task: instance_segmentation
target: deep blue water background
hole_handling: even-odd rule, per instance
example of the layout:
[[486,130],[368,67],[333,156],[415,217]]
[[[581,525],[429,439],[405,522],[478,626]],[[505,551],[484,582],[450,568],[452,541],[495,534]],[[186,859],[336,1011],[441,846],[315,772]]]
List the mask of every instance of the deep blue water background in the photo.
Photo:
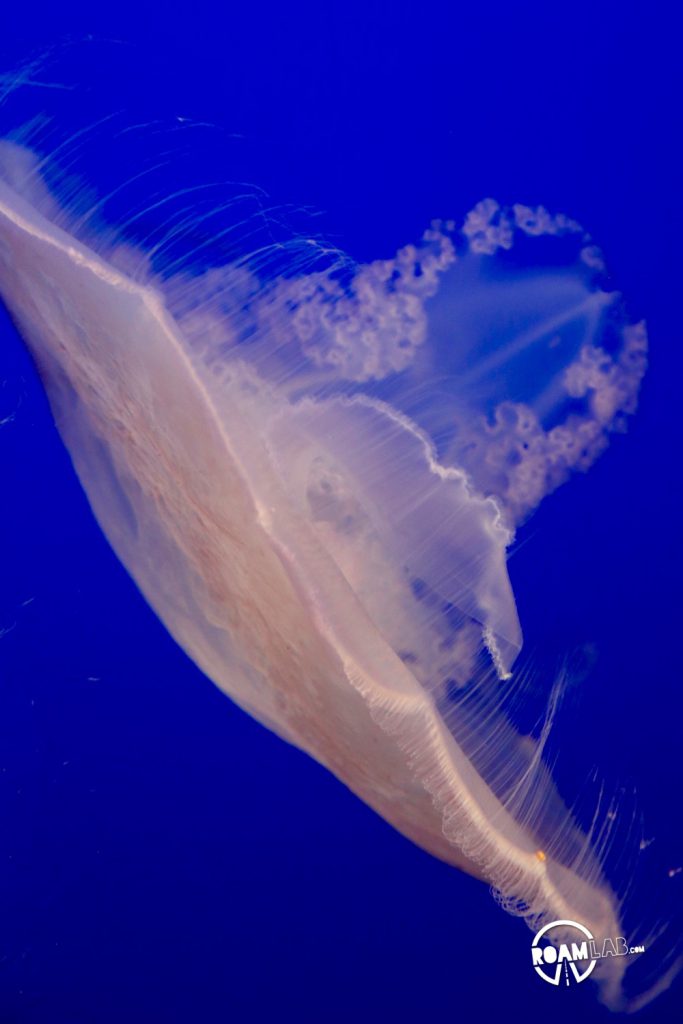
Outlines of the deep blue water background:
[[[17,413],[0,431],[2,570],[0,664],[0,1016],[1,1024],[222,1021],[375,1021],[531,1019],[603,1021],[590,986],[551,991],[529,969],[529,930],[497,909],[482,885],[442,865],[400,837],[320,768],[246,717],[200,675],[157,622],[100,535],[54,429],[33,367],[5,316],[0,323],[0,414]],[[683,493],[681,487],[681,258],[680,63],[671,5],[652,3],[434,5],[366,4],[204,4],[185,12],[127,1],[106,12],[85,4],[14,6],[0,44],[3,71],[55,39],[93,37],[129,42],[140,77],[113,83],[131,117],[161,96],[169,111],[220,122],[263,155],[259,181],[278,201],[302,203],[321,211],[319,228],[359,259],[391,254],[437,216],[460,216],[483,196],[546,205],[574,216],[592,231],[636,316],[647,316],[652,358],[638,415],[599,464],[550,497],[526,528],[510,569],[527,638],[542,664],[589,643],[599,651],[595,669],[572,700],[559,742],[583,752],[586,770],[599,763],[610,783],[636,787],[652,845],[647,852],[673,909],[681,906],[682,875],[666,880],[666,869],[683,864],[680,663]],[[644,1022],[683,1019],[681,983],[640,1015]]]

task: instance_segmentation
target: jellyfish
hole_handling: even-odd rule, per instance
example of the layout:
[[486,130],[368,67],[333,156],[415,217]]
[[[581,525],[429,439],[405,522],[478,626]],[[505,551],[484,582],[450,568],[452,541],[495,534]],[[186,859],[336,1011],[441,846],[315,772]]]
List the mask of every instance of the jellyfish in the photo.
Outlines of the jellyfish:
[[[35,122],[9,134],[0,146],[0,293],[39,370],[56,423],[95,516],[114,551],[171,635],[207,676],[246,712],[323,765],[395,828],[431,854],[489,883],[503,906],[535,927],[554,921],[579,921],[598,939],[621,935],[622,897],[607,875],[612,832],[609,814],[582,826],[557,789],[545,751],[562,690],[562,673],[549,685],[545,712],[535,729],[520,729],[516,707],[523,695],[522,632],[506,563],[516,530],[573,471],[586,471],[635,411],[648,348],[644,323],[630,323],[593,240],[577,222],[539,207],[483,200],[461,220],[434,220],[416,243],[362,265],[318,238],[276,235],[274,214],[262,208],[246,217],[235,199],[203,206],[192,188],[152,194],[126,218],[145,225],[147,244],[132,245],[124,225],[104,225],[97,186],[72,175],[69,161],[83,140],[74,134],[61,147]],[[609,957],[592,972],[608,1005],[621,1008],[626,957]]]

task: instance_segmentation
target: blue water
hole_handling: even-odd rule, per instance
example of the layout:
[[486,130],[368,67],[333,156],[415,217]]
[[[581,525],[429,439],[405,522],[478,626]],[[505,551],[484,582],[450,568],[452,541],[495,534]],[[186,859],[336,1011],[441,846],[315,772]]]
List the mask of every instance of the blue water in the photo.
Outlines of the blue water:
[[[446,867],[402,839],[328,774],[233,707],[178,650],[143,601],[96,527],[56,433],[35,371],[8,319],[0,321],[0,417],[15,413],[0,430],[2,570],[0,664],[0,1019],[3,1024],[172,1024],[176,1022],[518,1020],[605,1021],[590,984],[554,990],[530,970],[530,931],[496,907],[483,885]],[[529,4],[423,10],[423,4],[205,5],[191,15],[127,2],[106,13],[77,3],[14,8],[0,47],[3,70],[57,39],[93,36],[129,46],[136,76],[113,84],[132,119],[155,109],[217,122],[243,142],[247,172],[278,200],[318,210],[317,229],[360,260],[393,253],[438,216],[460,216],[485,195],[562,210],[590,228],[633,312],[648,321],[652,356],[637,415],[599,463],[552,495],[523,529],[509,568],[530,653],[541,668],[580,648],[598,652],[592,672],[569,696],[559,740],[588,771],[598,764],[611,787],[635,791],[645,822],[653,894],[680,915],[683,858],[680,670],[678,648],[683,609],[680,249],[683,225],[679,154],[681,85],[676,26],[653,3],[580,3]],[[670,1022],[683,1016],[681,982],[640,1014],[641,1021]]]

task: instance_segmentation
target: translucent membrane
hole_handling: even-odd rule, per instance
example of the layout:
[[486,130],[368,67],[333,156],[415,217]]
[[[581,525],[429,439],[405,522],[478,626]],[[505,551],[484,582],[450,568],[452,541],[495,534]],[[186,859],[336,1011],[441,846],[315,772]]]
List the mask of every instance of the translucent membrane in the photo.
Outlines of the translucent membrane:
[[[505,561],[516,525],[575,468],[586,469],[634,407],[647,351],[644,327],[626,324],[617,296],[604,289],[601,256],[578,225],[540,210],[481,203],[462,224],[434,223],[418,245],[366,266],[276,246],[198,268],[196,263],[162,265],[97,235],[43,187],[40,167],[27,150],[7,141],[0,152],[0,289],[39,369],[57,424],[98,521],[120,559],[174,638],[212,680],[245,710],[325,765],[396,828],[435,855],[492,883],[505,907],[537,924],[557,919],[578,920],[599,939],[621,934],[619,901],[603,875],[611,822],[600,815],[582,832],[556,792],[544,753],[561,683],[550,693],[548,713],[531,736],[517,732],[515,709],[521,691],[512,671],[523,641]],[[607,1001],[617,1006],[625,958],[607,958],[595,970]],[[201,219],[188,215],[170,227],[167,240],[201,239]],[[198,245],[221,251],[210,233]]]

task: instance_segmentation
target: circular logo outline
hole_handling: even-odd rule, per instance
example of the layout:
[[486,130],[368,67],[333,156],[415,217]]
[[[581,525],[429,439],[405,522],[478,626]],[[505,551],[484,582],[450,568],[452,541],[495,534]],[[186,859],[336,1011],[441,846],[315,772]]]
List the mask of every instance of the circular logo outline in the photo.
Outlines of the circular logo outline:
[[[563,963],[567,963],[571,969],[577,984],[589,978],[596,965],[596,959],[591,959],[589,966],[581,973],[572,959],[557,962],[554,975],[548,975],[540,965],[534,964],[534,971],[545,981],[556,986],[560,985],[560,980]],[[570,927],[578,930],[588,939],[592,941],[594,937],[587,927],[577,922],[566,919],[561,919],[549,923],[538,931],[532,943],[532,949],[537,948],[540,940],[548,931],[556,927]]]

